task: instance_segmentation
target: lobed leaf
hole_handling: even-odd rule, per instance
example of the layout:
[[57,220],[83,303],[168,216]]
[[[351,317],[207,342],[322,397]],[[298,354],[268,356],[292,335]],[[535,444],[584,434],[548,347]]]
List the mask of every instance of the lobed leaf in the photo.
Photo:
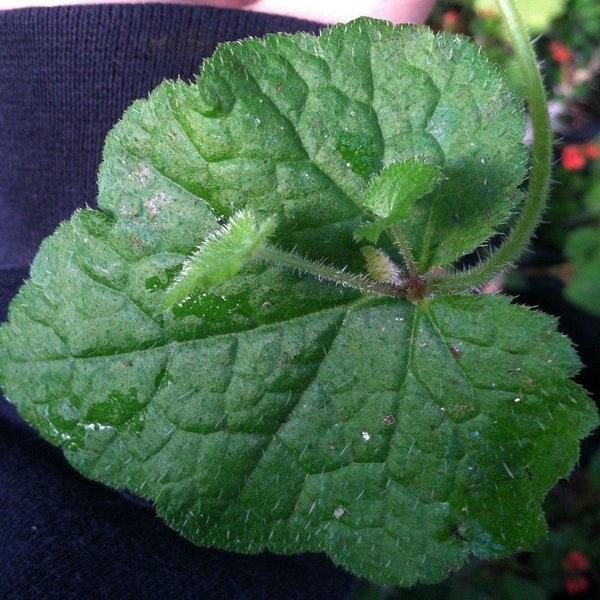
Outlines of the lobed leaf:
[[[168,251],[188,255],[210,230],[244,207],[254,210],[259,221],[275,215],[279,227],[273,243],[319,260],[324,257],[340,267],[359,268],[363,260],[352,236],[372,216],[363,203],[372,178],[390,164],[416,160],[442,170],[443,178],[433,193],[413,205],[402,229],[422,272],[451,263],[490,238],[518,207],[522,195],[518,189],[525,175],[524,121],[522,107],[509,93],[502,79],[470,40],[450,35],[435,35],[428,29],[361,19],[328,29],[319,37],[305,34],[273,36],[220,46],[213,57],[205,62],[195,85],[178,82],[162,84],[147,101],[136,102],[108,138],[99,178],[99,207],[118,218],[125,230],[151,251]],[[177,221],[188,205],[199,205],[193,222],[199,225],[200,236],[187,221],[172,224],[167,239],[149,233],[163,221]],[[134,256],[146,250],[133,247]]]
[[[364,297],[357,292],[261,262],[232,260],[237,274],[163,312],[159,310],[186,256],[239,210],[252,210],[259,222],[276,215],[275,243],[342,266],[364,265],[363,253],[351,238],[368,217],[361,202],[373,176],[387,165],[419,157],[444,172],[438,188],[418,199],[401,225],[421,268],[450,262],[482,241],[510,211],[522,174],[521,113],[473,47],[463,40],[364,19],[328,30],[321,36],[277,36],[222,46],[204,67],[196,85],[165,83],[148,100],[135,103],[109,137],[100,174],[100,211],[82,210],[43,243],[26,284],[10,307],[10,321],[0,329],[0,384],[19,411],[85,475],[152,500],[160,517],[194,542],[244,552],[325,552],[337,563],[378,583],[408,584],[440,580],[472,554],[488,558],[531,547],[545,528],[540,502],[558,477],[568,474],[578,456],[578,441],[598,422],[595,410],[583,390],[570,381],[580,365],[568,341],[556,332],[553,320],[497,297],[438,297],[414,305],[400,298]],[[248,239],[257,242],[254,223]]]
[[[61,446],[68,459],[87,476],[153,500],[161,518],[195,542],[242,552],[325,552],[336,562],[373,581],[406,585],[442,579],[474,553],[487,559],[531,547],[546,528],[540,505],[549,488],[572,468],[578,454],[578,440],[596,424],[595,410],[583,391],[569,380],[579,365],[567,340],[556,333],[551,318],[512,305],[502,297],[442,297],[416,306],[390,299],[360,300],[235,329],[228,322],[217,335],[204,332],[180,341],[139,309],[132,297],[108,289],[79,268],[61,293],[54,282],[35,280],[26,286],[11,308],[11,322],[0,330],[2,384],[23,415],[51,442]],[[309,298],[309,287],[300,292],[291,274],[287,279],[295,302]],[[47,243],[37,264],[49,252],[66,263],[70,258]],[[76,310],[81,332],[67,327]],[[101,249],[103,240],[89,237],[87,243]],[[263,306],[254,299],[253,312],[271,311]],[[72,289],[82,294],[80,302],[73,302]],[[72,224],[63,226],[62,237],[72,232]]]

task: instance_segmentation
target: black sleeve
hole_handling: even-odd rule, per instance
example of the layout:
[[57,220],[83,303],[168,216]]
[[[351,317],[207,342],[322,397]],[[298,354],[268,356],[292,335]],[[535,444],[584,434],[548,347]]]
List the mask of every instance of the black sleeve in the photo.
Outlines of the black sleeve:
[[[163,78],[191,78],[218,42],[275,31],[318,30],[317,24],[265,15],[200,7],[151,5],[112,5],[0,11],[0,319],[6,318],[6,307],[25,277],[39,243],[78,207],[95,204],[96,175],[105,135],[135,98],[145,97]],[[26,426],[6,399],[0,397],[0,597],[7,600],[96,598],[293,599],[345,599],[355,580],[320,555],[281,557],[271,555],[245,556],[193,546],[159,522],[151,508],[79,476],[65,462],[60,451],[49,446]]]

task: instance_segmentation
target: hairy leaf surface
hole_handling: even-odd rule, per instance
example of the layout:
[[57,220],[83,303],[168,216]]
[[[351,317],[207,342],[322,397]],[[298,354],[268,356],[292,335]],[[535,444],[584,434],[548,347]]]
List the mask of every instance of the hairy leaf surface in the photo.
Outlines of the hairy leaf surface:
[[[525,174],[524,123],[522,109],[473,43],[454,36],[434,36],[428,28],[400,27],[365,19],[327,30],[321,35],[274,36],[221,46],[204,66],[195,86],[179,82],[162,85],[148,100],[135,103],[108,139],[100,175],[100,207],[116,216],[132,236],[139,227],[140,247],[132,252],[167,250],[189,254],[199,241],[184,221],[180,230],[172,224],[189,203],[203,205],[196,212],[201,231],[216,227],[215,218],[225,220],[242,207],[252,208],[259,217],[277,216],[279,244],[318,259],[325,257],[341,267],[363,264],[352,234],[371,217],[362,200],[374,176],[390,164],[416,159],[439,168],[443,178],[433,193],[413,204],[402,230],[422,271],[449,264],[489,238],[516,209],[520,199],[518,188]],[[164,220],[171,224],[169,238],[153,237],[150,232]]]
[[473,46],[463,40],[364,19],[328,30],[321,36],[277,36],[222,46],[204,67],[196,85],[165,83],[148,100],[135,103],[109,137],[100,176],[100,211],[81,210],[44,243],[32,267],[31,278],[10,307],[10,321],[0,329],[0,383],[19,411],[85,475],[152,500],[161,518],[195,542],[243,552],[325,552],[337,563],[376,582],[402,584],[443,579],[472,553],[489,558],[532,546],[545,527],[540,502],[558,477],[568,474],[578,455],[578,442],[596,423],[596,412],[583,390],[570,381],[580,365],[568,341],[557,333],[552,319],[509,303],[506,298],[475,296],[430,298],[417,305],[398,298],[372,297],[262,262],[235,260],[236,275],[162,312],[165,294],[190,252],[239,210],[249,208],[261,221],[276,217],[275,243],[338,265],[364,268],[364,256],[352,236],[369,219],[360,198],[382,167],[419,157],[443,172],[438,187],[414,202],[401,226],[422,269],[449,263],[482,242],[511,211],[523,170],[521,113]]

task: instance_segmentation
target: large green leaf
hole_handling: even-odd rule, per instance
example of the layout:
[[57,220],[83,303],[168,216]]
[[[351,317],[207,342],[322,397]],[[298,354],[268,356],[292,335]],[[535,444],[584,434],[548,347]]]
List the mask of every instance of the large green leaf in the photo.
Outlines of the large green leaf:
[[0,383],[21,414],[87,476],[153,500],[165,521],[195,542],[245,552],[325,551],[336,563],[377,582],[402,584],[443,579],[472,553],[489,558],[532,546],[545,527],[540,502],[558,477],[568,474],[578,456],[578,442],[597,422],[595,410],[583,391],[568,379],[579,369],[577,358],[550,318],[513,305],[505,298],[476,296],[429,298],[417,305],[400,298],[371,297],[261,262],[235,260],[235,275],[163,312],[164,297],[187,255],[240,209],[248,208],[261,219],[276,217],[274,243],[341,266],[363,267],[364,257],[352,236],[368,219],[360,201],[372,178],[385,164],[426,156],[445,176],[433,193],[417,199],[402,227],[422,269],[452,261],[481,242],[512,209],[509,198],[522,174],[521,118],[497,78],[467,41],[362,19],[327,31],[320,38],[275,36],[223,46],[204,67],[197,86],[166,84],[130,109],[109,138],[100,175],[100,211],[81,210],[44,243],[32,267],[31,278],[10,306],[10,321],[0,329]]
[[[176,320],[189,325],[176,330],[156,322],[133,294],[120,292],[92,274],[84,261],[72,261],[85,245],[101,256],[105,244],[87,228],[90,215],[83,212],[47,243],[37,263],[38,271],[11,307],[11,324],[1,330],[3,385],[24,416],[51,442],[61,445],[68,459],[88,476],[155,500],[160,516],[195,542],[253,553],[267,548],[277,552],[324,551],[344,567],[383,584],[439,580],[462,563],[470,552],[489,558],[530,547],[545,529],[540,503],[558,476],[567,474],[578,455],[578,439],[595,424],[595,412],[582,390],[568,380],[579,365],[566,339],[556,334],[551,319],[510,304],[502,297],[444,297],[415,306],[392,299],[350,301],[330,292],[329,306],[284,317],[285,307],[263,306],[263,298],[279,298],[276,288],[284,278],[296,303],[309,302],[322,284],[275,273],[254,273],[265,296],[254,296],[242,307],[235,296],[199,298],[197,311],[212,314],[212,331],[193,315]],[[60,280],[38,273],[54,267],[64,273]]]
[[[326,257],[341,267],[362,265],[361,255],[353,240],[353,232],[370,216],[362,201],[372,176],[391,163],[417,158],[441,169],[443,177],[436,191],[415,204],[402,229],[422,271],[449,264],[489,238],[519,205],[518,186],[525,175],[524,123],[521,108],[472,42],[452,36],[435,36],[426,28],[402,27],[364,19],[326,30],[320,38],[308,35],[276,36],[221,46],[204,65],[196,86],[179,82],[162,85],[148,100],[135,103],[108,139],[100,179],[100,207],[118,217],[132,237],[139,228],[140,248],[127,249],[135,255],[151,249],[188,253],[202,238],[193,237],[186,222],[179,231],[171,222],[179,217],[183,203],[207,204],[198,215],[206,228],[215,228],[215,217],[227,218],[242,207],[252,208],[259,215],[278,216],[280,244],[319,259]],[[172,224],[170,238],[154,240],[150,231],[164,220]]]

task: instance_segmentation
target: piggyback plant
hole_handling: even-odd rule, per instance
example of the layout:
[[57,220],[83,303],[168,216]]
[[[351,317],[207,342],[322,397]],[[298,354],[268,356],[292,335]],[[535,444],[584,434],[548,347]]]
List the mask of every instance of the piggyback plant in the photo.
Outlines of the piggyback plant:
[[[338,564],[376,583],[405,585],[443,580],[472,554],[490,559],[531,547],[547,527],[540,506],[548,490],[577,461],[579,440],[597,424],[597,414],[585,391],[569,379],[580,369],[576,354],[548,316],[511,304],[507,298],[470,293],[519,256],[542,213],[548,178],[550,139],[543,93],[533,55],[510,0],[500,1],[529,92],[529,108],[536,132],[530,168],[523,140],[524,110],[474,44],[463,38],[366,19],[326,29],[321,35],[275,35],[220,46],[193,83],[168,82],[130,108],[108,137],[99,176],[98,210],[81,210],[44,242],[0,332],[0,383],[18,410],[86,476],[151,500],[163,520],[195,543],[241,552],[325,552]],[[511,231],[497,251],[466,272],[456,264],[509,224]],[[528,194],[520,188],[528,173]]]

